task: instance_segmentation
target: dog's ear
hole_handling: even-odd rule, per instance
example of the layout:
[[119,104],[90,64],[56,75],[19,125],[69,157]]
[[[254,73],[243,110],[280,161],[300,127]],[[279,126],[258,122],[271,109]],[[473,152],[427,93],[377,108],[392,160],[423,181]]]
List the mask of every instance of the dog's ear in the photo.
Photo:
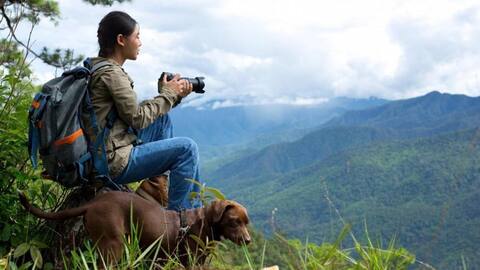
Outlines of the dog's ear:
[[220,221],[223,215],[227,209],[234,206],[230,201],[226,200],[216,200],[211,204],[209,214],[208,212],[208,216],[209,220],[213,223],[216,223]]

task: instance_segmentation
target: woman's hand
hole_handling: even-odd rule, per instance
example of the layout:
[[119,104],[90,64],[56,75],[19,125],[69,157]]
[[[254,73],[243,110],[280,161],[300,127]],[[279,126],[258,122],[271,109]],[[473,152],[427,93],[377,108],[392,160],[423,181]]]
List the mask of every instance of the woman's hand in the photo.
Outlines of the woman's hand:
[[179,96],[183,98],[190,94],[193,88],[193,84],[188,81],[183,79],[180,79],[180,73],[179,75],[178,73],[174,75],[173,79],[167,81],[167,76],[163,76],[162,84],[162,88],[164,86],[176,92]]

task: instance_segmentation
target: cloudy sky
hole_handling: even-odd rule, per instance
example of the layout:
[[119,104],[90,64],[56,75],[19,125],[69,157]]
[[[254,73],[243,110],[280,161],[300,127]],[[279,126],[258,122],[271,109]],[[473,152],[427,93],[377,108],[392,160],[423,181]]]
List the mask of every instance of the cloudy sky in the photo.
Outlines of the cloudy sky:
[[[243,103],[267,103],[316,104],[335,96],[364,97],[373,96],[390,99],[410,98],[434,90],[480,96],[480,1],[408,0],[352,0],[348,1],[292,0],[196,0],[158,1],[138,0],[109,7],[90,6],[79,0],[60,0],[61,18],[57,26],[45,20],[35,29],[33,39],[37,48],[42,46],[72,48],[79,54],[95,56],[98,50],[96,32],[100,19],[111,10],[126,11],[139,22],[143,46],[137,61],[127,61],[125,68],[135,82],[135,88],[141,100],[156,95],[156,80],[162,71],[178,72],[186,76],[206,76],[207,93],[202,96],[193,93],[187,102],[194,106],[210,100],[220,100],[223,105]],[[40,83],[52,77],[55,70],[35,60],[34,67]],[[24,30],[22,35],[25,39],[28,34]]]

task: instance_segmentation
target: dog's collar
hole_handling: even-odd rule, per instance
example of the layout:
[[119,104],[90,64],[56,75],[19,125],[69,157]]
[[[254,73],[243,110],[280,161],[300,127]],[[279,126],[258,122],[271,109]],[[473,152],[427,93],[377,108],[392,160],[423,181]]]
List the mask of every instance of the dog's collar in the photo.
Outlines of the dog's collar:
[[190,225],[188,225],[187,220],[186,214],[186,210],[184,209],[183,209],[179,211],[178,212],[180,220],[180,225],[178,237],[181,241],[188,233],[190,229]]

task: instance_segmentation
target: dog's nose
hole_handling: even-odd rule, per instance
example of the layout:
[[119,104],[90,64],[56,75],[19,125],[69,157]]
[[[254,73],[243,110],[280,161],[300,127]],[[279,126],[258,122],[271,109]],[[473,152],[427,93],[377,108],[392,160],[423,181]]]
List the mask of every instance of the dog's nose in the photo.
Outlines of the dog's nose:
[[243,238],[244,243],[247,245],[251,243],[251,239],[250,235],[247,235],[247,236]]

